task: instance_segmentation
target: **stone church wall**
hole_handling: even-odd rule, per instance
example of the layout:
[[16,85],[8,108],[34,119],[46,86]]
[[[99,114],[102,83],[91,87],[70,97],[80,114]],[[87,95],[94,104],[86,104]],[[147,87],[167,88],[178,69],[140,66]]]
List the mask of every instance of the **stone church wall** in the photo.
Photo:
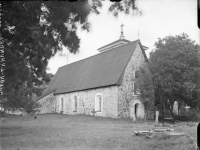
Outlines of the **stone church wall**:
[[[76,114],[93,115],[92,110],[95,109],[95,95],[100,92],[103,96],[103,103],[102,112],[95,113],[95,116],[109,117],[114,118],[123,117],[128,118],[133,116],[132,114],[136,101],[140,101],[139,96],[133,96],[134,88],[134,82],[136,81],[135,76],[135,70],[139,70],[140,67],[147,66],[147,64],[139,45],[138,44],[125,70],[121,86],[113,86],[107,87],[88,90],[76,92],[55,95],[51,94],[46,96],[40,100],[41,105],[42,103],[41,113],[46,113],[55,112],[59,113],[61,112],[65,114],[76,115]],[[141,102],[140,104],[140,110],[137,112],[141,112],[139,116],[144,116],[144,108]],[[75,112],[75,96],[78,100],[77,107],[77,112]],[[62,98],[63,100],[63,105],[62,103]],[[62,111],[62,106],[64,107]]]
[[[134,70],[139,70],[139,68],[147,64],[146,63],[146,62],[143,54],[139,45],[138,44],[125,70],[125,71],[122,83],[122,85],[118,87],[118,91],[119,91],[118,95],[119,99],[119,117],[123,117],[128,118],[131,116],[130,113],[130,105],[132,105],[133,104],[135,100],[139,100],[139,96],[133,96],[134,88],[134,81],[136,81],[134,72],[136,71]],[[140,106],[140,109],[144,109],[144,107],[142,106]]]
[[53,93],[50,94],[44,97],[40,100],[39,99],[39,103],[42,107],[41,106],[40,111],[41,115],[43,113],[49,113],[58,112],[59,110],[59,106],[55,97],[53,94]]
[[[78,114],[93,115],[92,110],[95,109],[95,96],[98,92],[99,93],[103,94],[103,108],[102,112],[99,112],[94,115],[96,116],[109,117],[113,118],[117,118],[118,116],[118,93],[117,89],[118,90],[117,86],[111,86],[109,87],[101,88],[88,90],[82,91],[56,95],[56,99],[57,99],[59,106],[59,110],[57,111],[62,111],[61,108],[61,99],[63,96],[64,104],[63,113],[66,114],[74,115]],[[79,97],[78,98],[77,112],[73,111],[75,110],[75,96]]]

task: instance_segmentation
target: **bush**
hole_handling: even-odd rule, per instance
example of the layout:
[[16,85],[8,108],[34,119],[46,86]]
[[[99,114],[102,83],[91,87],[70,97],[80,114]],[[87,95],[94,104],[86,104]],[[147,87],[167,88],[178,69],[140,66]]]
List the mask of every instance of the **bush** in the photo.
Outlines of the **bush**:
[[162,123],[163,119],[163,118],[168,117],[170,118],[173,117],[170,112],[169,110],[165,110],[164,115],[164,117],[162,111],[160,111],[159,116],[158,120],[159,118],[159,122],[160,120]]
[[200,111],[195,109],[191,109],[186,111],[181,111],[180,114],[175,115],[175,120],[180,121],[200,121]]
[[31,100],[27,101],[27,102],[24,109],[25,109],[25,111],[29,114],[31,114],[37,112],[40,106],[37,102],[33,100]]

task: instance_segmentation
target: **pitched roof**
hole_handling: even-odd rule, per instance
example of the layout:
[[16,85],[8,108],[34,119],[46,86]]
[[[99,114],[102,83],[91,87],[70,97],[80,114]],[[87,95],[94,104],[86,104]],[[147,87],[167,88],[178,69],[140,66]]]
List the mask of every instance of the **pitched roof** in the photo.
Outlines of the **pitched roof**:
[[[79,91],[83,90],[96,88],[109,86],[112,85],[121,85],[121,83],[124,71],[135,49],[138,44],[141,46],[140,41],[138,40],[123,45],[108,51],[103,52],[99,54],[93,56],[76,62],[60,67],[55,75],[52,80],[50,84],[43,94],[43,96],[48,94],[47,93],[55,92],[53,93],[55,94],[67,93],[72,92]],[[143,49],[142,50],[145,56],[146,58],[146,56]]]
[[98,50],[104,48],[104,47],[108,47],[108,46],[112,45],[121,41],[129,43],[127,42],[131,42],[131,41],[124,39],[119,39],[115,41],[106,45],[99,48],[98,49]]

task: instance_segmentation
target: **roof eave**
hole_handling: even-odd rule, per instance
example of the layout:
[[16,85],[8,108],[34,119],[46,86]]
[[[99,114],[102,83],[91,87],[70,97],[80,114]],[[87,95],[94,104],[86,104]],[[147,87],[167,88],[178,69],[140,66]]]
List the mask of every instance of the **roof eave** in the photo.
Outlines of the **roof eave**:
[[51,94],[52,92],[54,94],[56,89],[52,90],[51,90],[46,93],[43,95],[42,95],[35,100],[38,101],[46,96]]
[[[141,49],[146,61],[148,62],[148,59],[145,52],[145,49],[144,49],[142,44],[141,43],[139,39],[138,42],[139,40],[139,44],[141,48]],[[146,47],[146,46],[145,45],[145,47]]]
[[77,92],[89,90],[101,88],[104,88],[112,86],[119,86],[119,85],[118,81],[117,83],[104,86],[95,87],[91,88],[83,89],[79,90],[75,90],[63,92],[55,92],[54,95],[64,94],[68,93]]

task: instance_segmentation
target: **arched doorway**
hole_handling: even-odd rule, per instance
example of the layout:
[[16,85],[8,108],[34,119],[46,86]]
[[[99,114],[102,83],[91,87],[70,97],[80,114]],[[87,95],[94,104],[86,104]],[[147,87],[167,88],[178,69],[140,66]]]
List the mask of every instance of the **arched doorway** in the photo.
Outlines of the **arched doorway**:
[[137,100],[136,99],[132,100],[129,104],[129,112],[130,118],[132,118],[139,119],[137,118],[143,119],[144,117],[144,109],[143,105],[140,100]]
[[136,103],[134,106],[134,111],[136,119],[137,119],[139,115],[138,116],[139,108],[139,103]]

